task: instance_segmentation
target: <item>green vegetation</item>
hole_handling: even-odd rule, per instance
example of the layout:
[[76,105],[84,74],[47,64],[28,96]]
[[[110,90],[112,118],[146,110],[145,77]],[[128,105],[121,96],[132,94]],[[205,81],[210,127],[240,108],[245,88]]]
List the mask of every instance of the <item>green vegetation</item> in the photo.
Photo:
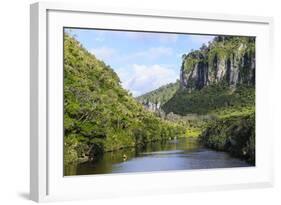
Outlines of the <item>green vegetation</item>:
[[181,75],[183,79],[183,86],[189,90],[189,91],[203,88],[203,87],[219,83],[224,83],[228,85],[235,85],[239,84],[250,85],[254,85],[255,81],[255,37],[249,37],[217,36],[207,47],[204,43],[200,49],[183,55],[183,59],[181,69]]
[[[209,147],[219,150],[228,152],[237,157],[242,158],[255,165],[255,120],[255,39],[251,37],[243,37],[217,36],[207,47],[204,43],[199,50],[194,50],[189,53],[182,56],[181,79],[179,87],[169,99],[161,104],[161,112],[166,113],[160,115],[167,120],[183,125],[186,129],[185,136],[198,137],[201,143]],[[155,103],[165,91],[153,91],[137,99],[147,99],[151,102]]]
[[[229,36],[217,36],[210,44],[208,52],[208,61],[213,61],[213,59],[216,55],[220,57],[224,57],[226,58],[230,57],[235,53],[241,54],[249,52],[250,53],[255,53],[255,38],[238,36],[237,37]],[[243,45],[247,45],[248,46],[243,46]]]
[[94,160],[101,156],[103,152],[144,144],[151,141],[161,140],[165,140],[172,136],[181,136],[185,131],[184,127],[178,124],[157,117],[155,113],[149,112],[139,103],[125,90],[121,87],[119,79],[117,75],[110,67],[98,59],[81,46],[79,42],[67,34],[64,37],[64,163],[66,164],[74,162],[80,159],[88,158]]
[[202,61],[204,57],[203,58],[203,54],[206,54],[202,52],[204,51],[202,50],[203,51],[198,50],[194,51],[193,51],[187,55],[184,55],[183,58],[182,67],[182,71],[187,72],[193,71],[191,69],[197,64]]
[[255,113],[247,114],[237,116],[232,116],[215,120],[208,123],[207,127],[201,135],[200,140],[205,146],[218,150],[222,151],[226,151],[233,155],[233,156],[238,157],[244,159],[250,163],[250,164],[255,165]]
[[[80,43],[66,33],[64,37],[64,163],[69,164],[82,159],[96,160],[105,152],[142,145],[155,141],[164,141],[176,136],[195,137],[204,145],[215,149],[228,152],[237,157],[242,158],[255,165],[255,90],[254,83],[249,83],[250,75],[248,67],[239,68],[242,79],[240,83],[230,85],[226,75],[222,80],[215,80],[205,85],[205,74],[200,74],[197,80],[192,78],[185,84],[181,81],[168,84],[134,99],[130,93],[121,87],[120,79],[110,66],[99,60],[85,49]],[[209,46],[203,45],[200,50],[193,51],[187,55],[183,55],[182,74],[194,71],[194,67],[200,68],[200,72],[205,72],[206,65],[210,65],[207,75],[216,76],[218,66],[216,58],[225,59],[225,65],[228,64],[226,59],[231,58],[235,55],[252,56],[255,51],[253,38],[239,37],[217,37]],[[149,103],[160,104],[160,108],[152,112],[147,110],[144,106]],[[248,57],[243,57],[243,61],[249,61]],[[192,84],[192,89],[186,89]],[[239,63],[233,67],[241,65]]]
[[[219,58],[226,59],[238,54],[238,56],[240,56],[246,53],[248,53],[250,57],[251,55],[255,55],[255,38],[249,37],[245,37],[239,36],[235,37],[231,36],[217,36],[207,47],[204,43],[199,50],[196,50],[191,52],[187,55],[183,55],[183,68],[182,66],[183,71],[189,72],[192,67],[199,62],[205,63],[209,63],[209,65],[212,65],[211,68],[215,69],[218,67],[213,65],[215,58]],[[214,70],[210,70],[211,72]]]
[[186,130],[185,133],[185,137],[199,137],[202,132],[204,128],[206,123],[210,120],[214,118],[214,116],[210,115],[204,115],[192,114],[188,114],[184,116],[178,115],[171,112],[172,113],[165,115],[165,119],[172,122],[176,123],[183,126]]
[[157,89],[140,96],[136,98],[138,101],[144,104],[150,102],[155,104],[160,103],[161,105],[164,104],[172,98],[179,88],[180,84],[180,82],[178,81],[174,83],[170,83],[166,85],[162,86]]
[[223,112],[236,112],[237,110],[249,108],[250,109],[254,106],[255,96],[255,89],[253,86],[243,85],[239,85],[235,88],[232,88],[224,84],[217,84],[204,87],[200,90],[195,90],[190,93],[186,89],[178,90],[177,92],[167,103],[162,106],[162,109],[167,113],[172,112],[176,114],[185,115],[190,113],[205,114],[217,114],[215,113],[223,114]]
[[165,112],[171,112],[187,116],[193,116],[189,113],[193,113],[200,114],[188,121],[183,117],[181,117],[187,121],[186,125],[187,129],[186,134],[188,136],[197,136],[200,142],[206,146],[217,150],[229,152],[232,155],[244,159],[254,166],[255,162],[255,89],[253,86],[243,85],[239,85],[235,88],[232,88],[223,84],[217,84],[205,87],[200,90],[196,90],[189,92],[186,90],[180,90],[162,107]]

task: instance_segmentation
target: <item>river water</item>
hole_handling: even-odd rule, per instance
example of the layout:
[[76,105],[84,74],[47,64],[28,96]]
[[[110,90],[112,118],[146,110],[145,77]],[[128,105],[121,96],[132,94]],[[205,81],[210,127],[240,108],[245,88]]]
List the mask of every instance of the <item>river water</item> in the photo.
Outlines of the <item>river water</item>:
[[114,173],[146,172],[157,171],[180,170],[202,169],[217,168],[244,167],[252,166],[239,159],[231,157],[228,153],[215,151],[201,146],[195,139],[181,139],[168,141],[164,143],[158,142],[149,143],[147,146],[140,148],[131,148],[105,153],[99,161],[95,162],[87,162],[66,166],[64,170],[65,176],[74,175],[105,174]]

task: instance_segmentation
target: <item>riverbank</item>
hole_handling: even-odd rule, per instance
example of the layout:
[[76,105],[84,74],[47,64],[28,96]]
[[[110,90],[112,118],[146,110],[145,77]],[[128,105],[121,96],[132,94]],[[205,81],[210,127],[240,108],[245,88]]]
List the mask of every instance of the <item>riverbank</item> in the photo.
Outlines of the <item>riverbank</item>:
[[[88,154],[83,157],[80,157],[68,164],[78,164],[83,163],[89,161],[96,161],[103,157],[104,154],[108,153],[112,153],[123,150],[130,149],[141,149],[146,146],[153,143],[157,143],[164,144],[169,141],[172,141],[186,139],[191,140],[198,141],[198,135],[194,136],[186,136],[170,137],[166,139],[153,140],[140,143],[134,145],[128,146],[124,146],[113,149],[101,150],[96,146],[95,145],[96,151],[95,149],[94,153],[89,152]],[[94,159],[93,153],[94,154],[96,154]],[[94,145],[92,145],[92,150],[94,147]],[[98,152],[98,156],[97,154]]]
[[64,32],[64,82],[63,86],[64,94],[64,118],[63,122],[64,134],[64,164],[72,163],[88,155],[90,159],[94,159],[106,151],[114,150],[134,146],[140,143],[145,143],[149,141],[156,140],[166,139],[172,136],[177,136],[184,133],[185,129],[182,125],[168,121],[145,109],[142,104],[136,101],[130,92],[122,87],[120,79],[117,74],[109,65],[95,57],[92,53],[88,51],[69,32]]
[[231,116],[224,118],[211,121],[203,132],[199,137],[199,141],[205,146],[212,149],[220,151],[224,151],[229,153],[233,156],[242,159],[246,161],[252,165],[255,165],[255,113],[247,114],[249,113],[242,115]]
[[[244,161],[230,156],[227,152],[218,152],[214,150],[206,148],[199,144],[196,138],[179,138],[177,139],[169,140],[165,142],[152,142],[143,147],[127,148],[110,152],[105,152],[100,160],[93,162],[84,162],[65,166],[65,176],[77,175],[98,174],[127,173],[161,171],[183,170],[202,169],[220,168],[243,167],[252,166]],[[122,157],[126,155],[126,160]]]

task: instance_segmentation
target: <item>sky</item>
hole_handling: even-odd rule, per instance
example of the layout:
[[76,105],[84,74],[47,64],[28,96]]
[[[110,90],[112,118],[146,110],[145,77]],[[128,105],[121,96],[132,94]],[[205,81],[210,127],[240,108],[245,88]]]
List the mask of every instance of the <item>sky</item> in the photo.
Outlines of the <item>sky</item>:
[[199,49],[203,43],[207,44],[215,37],[210,35],[197,35],[183,34],[161,33],[143,32],[121,31],[102,30],[90,29],[75,29],[65,29],[65,31],[75,37],[85,48],[99,59],[104,61],[108,65],[117,73],[121,81],[123,88],[130,91],[133,95],[135,97],[156,89],[163,85],[174,82],[179,78],[182,59],[181,58],[183,54],[186,54],[192,50]]

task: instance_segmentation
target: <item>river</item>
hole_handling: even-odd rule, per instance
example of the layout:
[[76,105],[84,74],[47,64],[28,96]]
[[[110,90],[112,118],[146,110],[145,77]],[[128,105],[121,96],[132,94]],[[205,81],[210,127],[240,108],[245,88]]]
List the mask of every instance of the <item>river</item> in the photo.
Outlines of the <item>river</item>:
[[179,170],[204,169],[215,168],[245,167],[252,166],[247,163],[239,159],[231,157],[228,153],[215,151],[201,146],[196,140],[183,138],[181,139],[168,141],[164,143],[158,142],[149,143],[147,146],[140,148],[132,148],[124,149],[112,152],[106,152],[100,160],[96,162],[87,162],[65,166],[64,173],[65,176],[76,175],[102,174],[117,173],[144,172],[158,171]]

